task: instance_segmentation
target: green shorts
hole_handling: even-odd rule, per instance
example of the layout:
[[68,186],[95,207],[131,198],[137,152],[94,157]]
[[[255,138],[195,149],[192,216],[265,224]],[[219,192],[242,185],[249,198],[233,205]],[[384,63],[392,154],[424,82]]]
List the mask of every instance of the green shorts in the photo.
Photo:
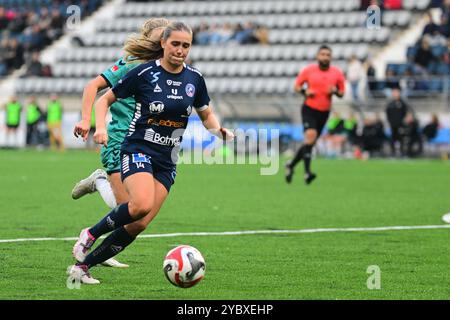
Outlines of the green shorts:
[[114,140],[116,139],[107,140],[109,141],[106,147],[102,146],[101,151],[101,161],[108,175],[113,173],[120,172],[121,163],[120,158],[120,150],[122,141]]

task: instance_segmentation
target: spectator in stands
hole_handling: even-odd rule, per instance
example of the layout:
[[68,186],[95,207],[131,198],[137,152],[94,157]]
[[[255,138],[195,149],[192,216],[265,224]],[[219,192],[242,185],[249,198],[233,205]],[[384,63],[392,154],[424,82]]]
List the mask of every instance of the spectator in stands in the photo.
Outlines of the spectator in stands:
[[26,21],[26,17],[27,13],[25,12],[17,12],[14,18],[15,19],[10,20],[8,27],[8,31],[9,30],[11,34],[20,34],[26,27],[27,26]]
[[31,58],[30,62],[28,64],[26,72],[25,77],[39,77],[43,75],[43,66],[41,62],[40,61],[40,56],[39,52],[33,52]]
[[55,8],[51,11],[51,21],[49,27],[47,31],[47,36],[53,41],[60,37],[62,35],[64,27],[64,19],[61,14],[60,11]]
[[360,100],[359,93],[359,85],[364,76],[364,71],[362,63],[360,61],[356,56],[357,55],[352,55],[349,61],[347,68],[347,79],[349,82],[351,86],[352,97],[352,101],[354,104],[358,104]]
[[14,70],[18,68],[23,64],[24,60],[24,53],[23,48],[20,44],[17,39],[13,38],[7,39],[7,43],[4,54],[4,60],[7,66],[8,70]]
[[377,0],[360,0],[360,9],[365,11],[367,10],[369,6],[374,6],[372,5],[378,6],[380,9],[384,9],[384,6],[383,1]]
[[200,45],[206,45],[208,44],[210,40],[210,36],[209,25],[206,23],[201,23],[199,27],[195,30],[194,34],[195,38],[194,43]]
[[440,125],[438,117],[436,114],[432,114],[431,117],[431,121],[423,128],[422,132],[423,138],[424,136],[425,141],[429,141],[435,138],[437,135]]
[[411,108],[409,106],[401,97],[401,93],[400,89],[393,89],[392,92],[392,99],[387,105],[385,110],[387,119],[390,126],[391,132],[390,143],[392,156],[396,156],[397,144],[401,142],[400,129],[403,124],[406,115]]
[[442,12],[441,19],[441,33],[447,38],[449,38],[450,36],[450,0],[445,0],[442,5],[441,8]]
[[6,75],[8,70],[7,66],[2,57],[0,55],[0,77],[2,77]]
[[7,146],[13,147],[18,145],[18,139],[17,130],[19,127],[21,118],[22,106],[15,96],[11,96],[9,101],[6,105],[5,109],[6,121],[6,142]]
[[26,120],[27,124],[26,139],[26,145],[29,146],[36,145],[38,142],[38,124],[42,114],[42,112],[38,104],[35,96],[31,96],[26,109]]
[[440,26],[434,22],[433,17],[431,12],[429,11],[426,16],[427,18],[427,23],[424,28],[422,34],[422,36],[424,36],[428,34],[434,34],[435,31],[440,32]]
[[365,63],[367,81],[367,85],[366,86],[367,88],[366,93],[367,91],[367,96],[373,96],[373,94],[377,89],[376,71],[371,60],[367,59]]
[[254,33],[255,31],[255,25],[251,22],[248,21],[243,24],[245,25],[238,24],[238,26],[236,31],[233,36],[233,40],[234,40],[239,44],[251,44],[258,43],[258,39],[256,38]]
[[6,30],[8,26],[9,22],[9,20],[6,16],[6,12],[4,8],[0,6],[0,30]]
[[48,103],[47,108],[47,121],[48,129],[50,137],[50,145],[52,149],[56,148],[61,151],[64,151],[64,146],[62,132],[62,116],[63,110],[62,105],[57,95],[52,95],[51,99]]
[[266,45],[270,44],[269,43],[269,32],[268,28],[263,25],[257,24],[256,23],[256,27],[254,33],[255,38],[257,39],[259,43]]
[[402,0],[384,0],[383,2],[385,11],[386,10],[398,10],[402,9]]
[[420,41],[420,46],[416,53],[414,57],[415,68],[414,73],[417,74],[427,74],[428,72],[428,68],[432,62],[436,61],[436,59],[433,54],[430,47],[429,40],[425,37],[423,37]]
[[234,32],[233,29],[232,25],[226,22],[223,26],[217,25],[216,28],[211,36],[210,43],[213,44],[224,44],[228,42],[232,37]]
[[393,69],[387,69],[386,72],[385,83],[385,87],[384,92],[387,99],[391,98],[393,90],[400,90],[400,83],[399,79],[395,73]]
[[401,141],[401,156],[414,157],[419,155],[422,153],[423,147],[421,135],[419,128],[419,124],[417,120],[412,112],[408,112],[399,130],[400,137]]
[[[64,27],[65,20],[62,14],[72,3],[69,1],[52,1],[51,14],[49,11],[49,6],[42,5],[40,9],[28,6],[26,1],[17,1],[12,9],[7,11],[0,5],[0,38],[2,42],[0,46],[0,75],[5,74],[5,67],[8,73],[24,64],[24,56],[33,51],[40,51],[46,46],[62,35]],[[100,0],[82,0],[78,2],[81,9],[82,16],[92,13],[104,1]],[[7,44],[10,38],[19,39],[18,44]],[[7,30],[7,35],[2,31]],[[50,74],[50,71],[43,74]]]
[[385,138],[384,131],[384,127],[383,123],[377,117],[373,118],[364,118],[364,124],[361,136],[361,148],[372,156],[375,155],[382,154],[383,146]]

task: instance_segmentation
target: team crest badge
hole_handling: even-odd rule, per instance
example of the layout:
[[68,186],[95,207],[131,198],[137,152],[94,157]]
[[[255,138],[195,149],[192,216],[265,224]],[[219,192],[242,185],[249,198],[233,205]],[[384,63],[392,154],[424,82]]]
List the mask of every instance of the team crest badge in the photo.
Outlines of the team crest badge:
[[195,93],[195,86],[193,84],[189,83],[186,86],[185,91],[186,89],[186,93],[189,97],[193,97]]

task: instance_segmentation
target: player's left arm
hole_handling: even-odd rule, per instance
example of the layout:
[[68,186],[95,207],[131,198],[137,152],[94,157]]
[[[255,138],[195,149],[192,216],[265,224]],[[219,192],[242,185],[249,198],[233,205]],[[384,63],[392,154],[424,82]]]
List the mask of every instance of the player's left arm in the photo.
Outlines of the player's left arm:
[[341,98],[344,96],[345,92],[345,78],[342,72],[340,70],[336,85],[333,89],[332,94],[334,94],[340,98]]
[[197,114],[198,114],[205,128],[207,129],[213,134],[224,140],[230,140],[234,139],[234,134],[228,129],[221,126],[217,118],[212,110],[212,106],[208,106],[208,107],[202,110],[201,111],[197,110]]

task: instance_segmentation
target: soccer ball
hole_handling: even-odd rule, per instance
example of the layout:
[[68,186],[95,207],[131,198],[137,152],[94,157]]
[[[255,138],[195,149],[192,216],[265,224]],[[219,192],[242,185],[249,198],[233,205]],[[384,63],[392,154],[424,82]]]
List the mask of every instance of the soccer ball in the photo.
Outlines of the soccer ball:
[[164,260],[163,267],[166,278],[174,285],[183,288],[188,288],[193,286],[203,279],[205,272],[205,261],[200,251],[193,247],[188,245],[180,245],[168,252]]

